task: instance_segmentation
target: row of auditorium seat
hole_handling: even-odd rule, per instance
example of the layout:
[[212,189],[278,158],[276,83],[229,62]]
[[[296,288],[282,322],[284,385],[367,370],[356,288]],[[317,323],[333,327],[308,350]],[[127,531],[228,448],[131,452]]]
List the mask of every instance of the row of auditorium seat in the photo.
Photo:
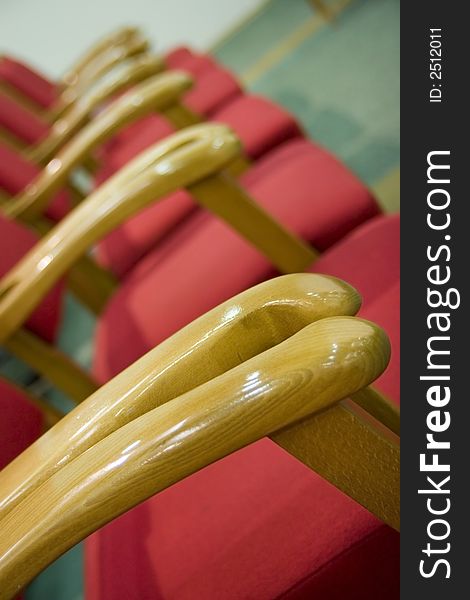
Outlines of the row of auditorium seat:
[[[396,598],[398,594],[398,534],[270,441],[264,439],[183,480],[105,526],[86,540],[86,600],[150,599],[335,598]],[[363,300],[359,315],[380,325],[390,337],[392,348],[391,364],[374,385],[398,406],[399,402],[399,215],[384,215],[369,189],[332,154],[307,137],[293,115],[272,101],[244,90],[234,75],[211,57],[180,47],[164,55],[165,71],[181,70],[189,74],[194,83],[181,102],[199,120],[228,124],[242,144],[243,169],[223,175],[233,181],[278,222],[321,253],[307,270],[344,279],[360,292]],[[105,383],[178,330],[227,299],[278,274],[267,258],[224,222],[197,205],[188,189],[179,189],[124,222],[95,246],[93,257],[116,277],[118,287],[98,317],[93,349],[93,375],[99,384]],[[0,144],[0,197],[4,206],[32,187],[44,168],[27,157],[27,150],[44,141],[53,126],[47,114],[63,89],[18,60],[5,56],[0,59],[0,132],[7,131]],[[97,188],[147,148],[173,134],[177,126],[163,114],[152,113],[124,128],[94,153],[93,186]],[[4,466],[40,435],[44,428],[44,413],[17,387],[2,380],[0,386],[2,413],[0,466]],[[0,214],[0,277],[6,275],[36,244],[42,233]],[[55,344],[60,326],[66,283],[60,279],[27,320],[27,329],[46,343]],[[44,216],[58,227],[74,209],[67,186],[52,198]],[[104,114],[98,110],[88,127]],[[126,102],[125,95],[112,102]]]

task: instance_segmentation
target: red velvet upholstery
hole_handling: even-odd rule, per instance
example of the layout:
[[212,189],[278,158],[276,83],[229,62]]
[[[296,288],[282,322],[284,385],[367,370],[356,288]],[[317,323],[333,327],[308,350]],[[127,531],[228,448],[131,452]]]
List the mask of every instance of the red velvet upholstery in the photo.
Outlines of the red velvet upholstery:
[[17,387],[12,385],[0,377],[0,470],[4,467],[32,443],[41,435],[43,426],[43,419],[41,411],[33,404],[28,399]]
[[[0,187],[11,196],[21,193],[26,187],[32,181],[37,177],[41,170],[31,162],[24,158],[18,153],[0,144]],[[59,221],[69,212],[71,205],[68,193],[64,190],[57,194],[50,204],[46,212],[46,216],[55,222]]]
[[3,129],[12,134],[18,139],[28,144],[36,144],[49,134],[49,125],[40,119],[31,112],[0,92],[0,129]]
[[[195,600],[211,598],[223,600],[288,598],[294,600],[315,598],[333,600],[396,600],[399,595],[399,536],[267,439],[262,440],[206,468],[130,511],[89,538],[86,543],[86,600],[120,600]],[[358,287],[364,299],[361,315],[383,325],[392,339],[392,369],[378,380],[377,386],[398,402],[399,218],[378,216],[358,228],[330,249],[315,264],[313,270],[341,276]],[[246,271],[248,256],[234,252],[231,261],[225,251],[221,263],[212,263],[210,271],[201,272],[198,256],[193,245],[177,291],[171,298],[166,292],[178,274],[173,263],[166,271],[161,267],[171,252],[152,265],[139,269],[141,281],[152,279],[156,292],[153,296],[148,286],[140,299],[128,289],[125,297],[117,298],[124,321],[119,323],[116,317],[104,327],[124,327],[131,315],[144,310],[143,297],[147,302],[146,328],[139,331],[143,339],[154,326],[164,338],[170,321],[183,325],[177,301],[191,306],[182,318],[189,321],[201,308],[198,298],[205,295],[218,302],[227,290],[234,294],[232,279],[239,281],[239,262]],[[221,237],[212,237],[206,225],[205,236],[215,255],[221,251]],[[98,340],[98,353],[102,348],[103,322]],[[173,244],[172,253],[184,238],[180,231],[181,239]],[[193,230],[184,233],[194,236],[198,229],[192,224]],[[131,344],[130,340],[122,336],[121,344]],[[198,228],[205,228],[200,215]]]
[[[0,215],[0,240],[1,245],[0,258],[0,278],[8,272],[20,259],[25,254],[33,247],[37,240],[35,234],[23,226],[13,221],[8,220]],[[27,322],[27,326],[35,333],[47,341],[52,342],[55,338],[58,326],[60,320],[63,285],[58,283],[46,297]]]
[[[195,318],[224,300],[268,277],[273,272],[267,260],[226,225],[210,215],[201,212],[146,256],[123,281],[119,290],[108,305],[98,327],[97,350],[95,368],[96,375],[102,380],[110,378],[155,345]],[[322,250],[332,245],[365,220],[377,214],[378,208],[368,191],[351,173],[327,152],[305,140],[295,140],[284,145],[259,161],[242,179],[249,192],[282,223]],[[158,211],[166,205],[162,202],[146,209],[147,221],[157,222]],[[126,248],[123,239],[121,248]]]
[[56,99],[57,89],[54,83],[48,80],[45,76],[18,60],[7,56],[2,56],[0,59],[0,79],[17,89],[40,106],[44,108],[49,108]]

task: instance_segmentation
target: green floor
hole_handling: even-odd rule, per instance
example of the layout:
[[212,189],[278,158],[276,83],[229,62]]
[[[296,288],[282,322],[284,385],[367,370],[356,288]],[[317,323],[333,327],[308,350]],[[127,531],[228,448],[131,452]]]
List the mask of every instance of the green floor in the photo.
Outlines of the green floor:
[[[249,89],[272,98],[296,114],[310,136],[335,153],[373,189],[386,209],[396,211],[399,206],[399,0],[340,0],[328,2],[336,16],[329,24],[304,0],[271,0],[249,21],[221,41],[214,50],[216,57],[236,72]],[[82,546],[78,545],[42,574],[29,588],[26,594],[26,600],[79,600],[83,597],[82,578],[83,557]],[[87,366],[90,362],[93,318],[69,298],[66,304],[60,346]],[[46,393],[54,403],[67,402],[51,390]],[[18,365],[12,365],[18,372],[18,377],[26,377]]]

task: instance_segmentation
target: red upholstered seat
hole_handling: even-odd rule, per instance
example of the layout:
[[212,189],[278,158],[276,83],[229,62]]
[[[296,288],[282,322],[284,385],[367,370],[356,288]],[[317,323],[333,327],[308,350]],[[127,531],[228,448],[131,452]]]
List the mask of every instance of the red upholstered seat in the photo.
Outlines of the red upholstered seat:
[[0,129],[3,129],[12,134],[18,139],[28,144],[36,144],[49,134],[49,125],[33,114],[33,113],[0,92]]
[[[212,115],[211,120],[226,124],[233,129],[242,142],[244,151],[251,159],[256,159],[286,141],[303,135],[298,123],[290,113],[269,99],[250,94],[239,96]],[[118,141],[108,148],[103,169],[98,175],[96,183],[100,183],[123,166],[139,153],[157,141],[163,139],[175,131],[167,119],[157,114],[153,114],[141,120],[136,126],[132,135],[128,135],[128,129]]]
[[[14,87],[39,105],[44,108],[50,108],[57,97],[57,86],[43,75],[23,62],[8,56],[2,56],[0,59],[0,79]],[[168,68],[174,69],[178,68],[182,68],[196,75],[217,64],[210,56],[194,53],[190,49],[183,47],[179,47],[167,53],[165,58]]]
[[[163,205],[155,207],[133,218],[110,235],[100,243],[98,256],[101,263],[112,270],[121,277],[165,236],[191,214],[197,208],[185,194],[176,194],[173,199],[167,199]],[[239,97],[214,114],[213,119],[230,125],[240,138],[247,154],[252,158],[257,158],[282,142],[303,135],[296,121],[289,113],[267,99],[250,95],[239,96]],[[96,183],[99,185],[138,154],[157,141],[171,134],[174,130],[167,120],[158,115],[151,115],[142,121],[142,127],[125,141],[116,142],[113,149],[109,148],[104,164],[97,176]]]
[[232,128],[242,142],[245,153],[252,159],[256,159],[265,154],[277,146],[289,140],[303,135],[299,125],[293,115],[274,102],[263,97],[251,94],[247,94],[236,98],[224,106],[212,116],[212,120],[226,124]]
[[183,69],[190,73],[196,77],[206,70],[217,66],[217,62],[209,55],[196,53],[187,47],[180,46],[170,51],[165,54],[165,62],[168,69]]
[[20,389],[0,377],[0,470],[37,439],[41,435],[43,428],[43,417],[41,411],[24,395]]
[[243,92],[237,80],[227,69],[217,65],[210,69],[207,69],[198,75],[197,82],[184,96],[184,101],[185,105],[198,115],[205,116],[209,116],[237,96]]
[[216,463],[166,490],[105,527],[86,541],[85,566],[86,600],[209,600],[239,600],[243,598],[272,600],[276,598],[334,600],[396,600],[398,596],[398,535],[268,440],[263,440]]
[[[177,230],[176,237],[170,236],[142,260],[123,281],[119,290],[108,305],[98,327],[97,348],[95,370],[101,381],[110,378],[151,348],[189,322],[221,302],[273,274],[268,261],[229,227],[211,215],[200,212]],[[361,223],[378,213],[379,209],[367,189],[343,166],[327,152],[305,140],[294,140],[277,149],[257,163],[241,180],[253,197],[284,225],[323,251]],[[166,205],[164,201],[145,210],[149,222]],[[121,248],[125,248],[125,240],[121,239]],[[123,250],[123,262],[127,255]]]
[[[0,144],[0,188],[12,196],[16,195],[24,191],[27,185],[33,181],[41,171],[41,169],[23,157],[18,153]],[[59,221],[69,212],[71,205],[68,193],[64,190],[57,194],[50,204],[46,212],[46,216],[55,222]]]
[[[25,227],[13,221],[8,220],[0,215],[0,278],[11,270],[14,265],[34,246],[37,240],[36,235]],[[47,341],[52,342],[55,338],[60,320],[63,285],[58,283],[49,293],[27,322],[27,327]]]
[[[214,117],[214,112],[242,94],[241,88],[235,77],[226,69],[218,65],[210,57],[201,55],[197,56],[191,55],[191,59],[172,61],[171,68],[176,68],[186,71],[194,77],[194,85],[184,96],[184,105],[202,117]],[[173,131],[171,125],[164,119],[155,115],[150,115],[130,125],[116,135],[104,147],[103,157],[106,162],[110,160],[112,165],[119,162],[119,158],[113,159],[114,152],[127,154],[126,163],[134,154],[129,154],[132,150],[127,151],[126,147],[128,143],[135,150],[136,146],[142,149],[164,137]],[[146,145],[133,141],[141,137],[145,140],[149,140]]]
[[[111,523],[90,537],[86,543],[86,600],[118,600],[123,597],[129,600],[195,600],[211,598],[223,600],[287,598],[291,600],[315,598],[333,600],[395,600],[398,596],[399,543],[397,534],[271,442],[265,439],[215,463],[154,497]],[[362,315],[383,325],[392,337],[392,370],[378,380],[377,386],[398,402],[396,366],[399,361],[398,330],[399,218],[379,216],[370,220],[335,245],[318,260],[312,270],[340,275],[358,287],[364,298]],[[148,286],[135,296],[129,287],[123,297],[116,296],[123,322],[103,316],[98,342],[98,353],[102,348],[103,327],[126,329],[126,322],[147,304],[146,329],[138,329],[142,341],[148,340],[149,329],[155,328],[162,340],[169,331],[168,322],[175,321],[179,327],[202,310],[201,295],[216,304],[227,291],[234,293],[233,279],[241,286],[240,272],[249,270],[248,260],[254,259],[240,250],[231,257],[222,249],[222,261],[212,262],[210,270],[201,272],[197,253],[187,256],[187,267],[179,278],[173,264],[164,269],[165,256],[161,253],[160,262],[140,268],[141,284],[150,278],[157,291],[152,295]],[[221,238],[208,235],[216,232],[205,227],[213,255],[219,255]],[[175,284],[172,273],[178,277],[177,294],[166,294],[167,289]],[[178,296],[189,310],[176,306]],[[261,271],[254,269],[251,276],[260,277]],[[124,345],[132,342],[123,336],[120,341]]]
[[0,59],[0,80],[4,81],[8,84],[16,88],[21,92],[39,105],[44,108],[49,108],[56,99],[57,91],[56,85],[34,69],[19,60],[3,55]]
[[399,379],[400,315],[400,253],[399,249],[400,239],[400,219],[398,215],[377,217],[351,233],[320,257],[313,266],[311,271],[333,275],[347,281],[361,293],[363,300],[360,315],[380,325],[389,335],[392,345],[392,354],[390,364],[377,383],[383,392],[399,404],[400,396]]

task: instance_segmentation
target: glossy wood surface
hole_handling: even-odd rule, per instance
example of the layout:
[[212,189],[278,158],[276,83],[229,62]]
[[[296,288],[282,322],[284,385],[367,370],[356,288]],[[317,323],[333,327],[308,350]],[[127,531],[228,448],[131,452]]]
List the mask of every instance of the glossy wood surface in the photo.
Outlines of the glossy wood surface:
[[[21,260],[0,282],[0,340],[5,339],[22,324],[57,280],[69,269],[71,265],[102,237],[150,203],[154,202],[181,187],[190,187],[220,171],[239,155],[240,144],[237,138],[226,126],[213,124],[201,124],[181,131],[160,142],[141,154],[103,185],[58,225]],[[243,221],[243,211],[252,217],[256,211],[260,218],[269,221],[269,230],[277,230],[276,240],[284,246],[278,251],[292,257],[300,248],[302,261],[306,258],[303,246],[285,230],[270,219],[259,206],[247,202],[245,196],[240,196],[236,207],[238,221]],[[217,215],[224,214],[224,203],[222,198],[212,206]],[[296,264],[292,270],[299,270]]]
[[[0,473],[0,518],[48,477],[97,442],[128,422],[234,367],[246,360],[286,339],[315,320],[336,315],[354,315],[360,307],[359,295],[349,285],[333,278],[310,274],[296,274],[281,277],[268,281],[240,294],[204,315],[175,334],[102,388],[63,419],[45,436],[36,442]],[[128,385],[132,387],[132,394],[120,392]]]
[[[203,467],[260,438],[277,432],[331,406],[367,385],[383,371],[389,359],[389,343],[383,332],[371,323],[352,317],[330,317],[307,326],[284,342],[253,357],[202,385],[133,420],[101,440],[53,475],[1,520],[2,537],[0,541],[0,584],[4,599],[12,596],[39,571],[76,542],[124,511]],[[103,387],[95,395],[95,399],[104,394],[110,399]],[[133,387],[124,383],[128,393],[133,394]],[[121,386],[125,380],[122,374],[120,378]]]
[[92,62],[111,49],[116,46],[121,46],[130,40],[141,35],[139,29],[133,26],[124,26],[104,36],[98,40],[80,56],[62,77],[62,84],[68,86],[72,86],[76,84],[80,75]]
[[5,209],[7,215],[27,222],[32,222],[41,216],[55,194],[65,185],[70,174],[99,145],[110,138],[123,127],[154,111],[177,102],[180,97],[191,85],[191,79],[182,72],[175,71],[154,76],[126,94],[110,106],[79,132],[69,144],[59,152],[57,156],[49,162],[38,178],[29,185],[23,193],[15,198]]
[[132,86],[141,82],[162,71],[164,65],[160,58],[144,54],[131,60],[115,73],[101,81],[89,91],[80,96],[68,111],[52,125],[49,135],[38,145],[30,150],[27,154],[28,158],[38,164],[45,164],[57,155],[58,151],[88,122],[96,110],[105,103]]
[[128,59],[147,52],[149,48],[148,40],[144,37],[138,29],[130,27],[123,27],[112,34],[101,39],[62,77],[58,84],[58,96],[53,106],[43,114],[52,123],[65,114],[84,93],[100,79]]

